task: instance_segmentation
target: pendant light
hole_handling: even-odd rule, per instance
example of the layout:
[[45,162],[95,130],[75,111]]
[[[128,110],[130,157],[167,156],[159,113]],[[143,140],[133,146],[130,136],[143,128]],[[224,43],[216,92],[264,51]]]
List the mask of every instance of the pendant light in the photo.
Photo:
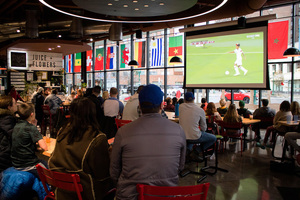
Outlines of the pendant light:
[[294,47],[289,47],[291,48],[286,49],[283,55],[283,57],[295,57],[300,56],[300,50]]

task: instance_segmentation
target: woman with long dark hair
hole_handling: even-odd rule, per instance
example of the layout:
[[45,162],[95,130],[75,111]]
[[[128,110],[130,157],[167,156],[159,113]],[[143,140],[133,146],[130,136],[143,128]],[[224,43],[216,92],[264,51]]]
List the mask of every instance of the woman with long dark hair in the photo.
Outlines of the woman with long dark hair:
[[[70,108],[70,122],[63,127],[59,132],[57,138],[57,142],[53,153],[49,160],[49,168],[52,170],[67,173],[78,173],[81,179],[81,183],[83,186],[83,190],[82,195],[83,199],[103,199],[106,192],[110,189],[112,185],[109,173],[109,162],[110,162],[108,149],[109,147],[107,140],[106,135],[99,131],[99,125],[96,116],[96,111],[95,104],[89,99],[85,97],[73,99]],[[56,189],[56,199],[76,199],[76,193],[68,192],[64,190]]]

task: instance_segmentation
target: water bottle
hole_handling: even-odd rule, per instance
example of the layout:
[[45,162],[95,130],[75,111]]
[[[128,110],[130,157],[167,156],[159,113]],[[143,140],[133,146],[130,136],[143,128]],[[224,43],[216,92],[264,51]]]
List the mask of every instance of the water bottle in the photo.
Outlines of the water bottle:
[[179,117],[179,103],[176,103],[175,106],[175,117]]
[[46,134],[46,142],[49,143],[50,141],[50,131],[49,127],[47,127]]

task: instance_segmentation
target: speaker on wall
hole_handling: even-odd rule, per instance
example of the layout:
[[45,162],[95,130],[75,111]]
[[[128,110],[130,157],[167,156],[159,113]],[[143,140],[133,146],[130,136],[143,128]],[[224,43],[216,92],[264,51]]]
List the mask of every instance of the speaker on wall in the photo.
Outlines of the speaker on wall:
[[136,38],[141,39],[142,37],[142,31],[141,30],[137,30],[136,33]]
[[238,20],[238,27],[241,28],[245,28],[246,26],[246,18],[244,17],[239,17]]

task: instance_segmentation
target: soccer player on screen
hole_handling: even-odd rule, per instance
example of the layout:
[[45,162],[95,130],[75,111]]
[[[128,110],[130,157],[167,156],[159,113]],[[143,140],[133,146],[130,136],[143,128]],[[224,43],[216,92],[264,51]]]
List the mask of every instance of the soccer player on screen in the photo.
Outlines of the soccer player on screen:
[[246,75],[248,71],[248,70],[245,69],[242,65],[242,56],[243,56],[245,60],[245,56],[244,53],[240,47],[240,45],[238,42],[236,45],[236,49],[233,51],[227,53],[236,53],[236,60],[234,64],[234,68],[236,72],[234,75],[235,76],[240,75],[239,68],[244,72],[244,75]]

